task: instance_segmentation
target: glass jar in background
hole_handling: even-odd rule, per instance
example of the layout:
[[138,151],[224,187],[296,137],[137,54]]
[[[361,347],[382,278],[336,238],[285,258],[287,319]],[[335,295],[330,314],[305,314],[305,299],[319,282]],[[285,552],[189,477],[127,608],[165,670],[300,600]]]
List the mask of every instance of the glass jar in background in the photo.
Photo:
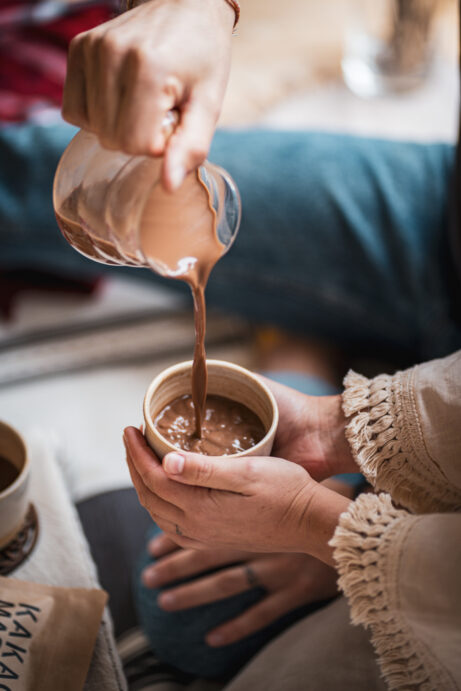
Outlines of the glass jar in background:
[[351,14],[349,26],[346,32],[342,62],[342,72],[345,83],[352,92],[361,98],[371,98],[382,95],[404,91],[415,88],[422,84],[428,75],[433,56],[431,37],[431,26],[438,0],[354,0],[351,4]]

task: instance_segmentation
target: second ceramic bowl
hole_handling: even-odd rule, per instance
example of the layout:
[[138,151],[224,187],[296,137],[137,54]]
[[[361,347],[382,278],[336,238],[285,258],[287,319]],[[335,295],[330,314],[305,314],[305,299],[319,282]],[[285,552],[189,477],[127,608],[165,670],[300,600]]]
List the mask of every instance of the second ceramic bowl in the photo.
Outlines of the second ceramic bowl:
[[13,482],[0,493],[0,548],[8,544],[19,531],[23,525],[29,504],[28,489],[30,464],[25,444],[20,434],[6,423],[0,421],[0,456],[7,460],[15,467],[17,474]]

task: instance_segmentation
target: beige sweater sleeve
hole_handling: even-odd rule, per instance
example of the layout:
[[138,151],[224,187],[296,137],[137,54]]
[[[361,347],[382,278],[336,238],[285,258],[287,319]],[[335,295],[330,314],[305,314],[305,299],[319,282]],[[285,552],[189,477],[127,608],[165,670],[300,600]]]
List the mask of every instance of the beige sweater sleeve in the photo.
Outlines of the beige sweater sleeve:
[[342,516],[331,543],[335,548],[334,555],[340,576],[339,586],[348,598],[353,623],[362,624],[371,630],[371,637],[383,675],[390,689],[410,691],[452,691],[461,689],[461,514],[428,514],[416,516],[404,510],[395,508],[389,495],[364,494],[359,497]]
[[346,417],[351,418],[346,433],[355,456],[364,474],[375,489],[389,492],[396,503],[415,512],[461,510],[461,350],[448,358],[433,361],[393,375],[382,375],[370,380],[351,371],[346,377],[343,407]]
[[373,642],[384,677],[391,689],[450,691],[461,687],[461,352],[444,359],[431,362],[391,376],[383,375],[370,380],[351,372],[346,378],[343,406],[349,420],[347,435],[357,462],[374,488],[387,494],[360,496],[342,517],[331,543],[340,576],[339,585],[349,599],[352,621],[371,628]]

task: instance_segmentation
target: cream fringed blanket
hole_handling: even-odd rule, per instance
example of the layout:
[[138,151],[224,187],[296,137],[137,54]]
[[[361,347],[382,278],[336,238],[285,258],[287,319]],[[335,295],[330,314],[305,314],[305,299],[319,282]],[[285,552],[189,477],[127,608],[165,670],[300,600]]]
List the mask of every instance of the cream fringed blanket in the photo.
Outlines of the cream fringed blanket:
[[[55,457],[53,446],[48,435],[43,432],[33,432],[25,437],[31,461],[31,498],[37,510],[39,521],[39,538],[31,557],[10,575],[16,579],[67,587],[95,588],[99,586],[94,564],[75,509],[71,501]],[[125,691],[126,685],[115,645],[109,613],[106,608],[102,621],[84,691]]]

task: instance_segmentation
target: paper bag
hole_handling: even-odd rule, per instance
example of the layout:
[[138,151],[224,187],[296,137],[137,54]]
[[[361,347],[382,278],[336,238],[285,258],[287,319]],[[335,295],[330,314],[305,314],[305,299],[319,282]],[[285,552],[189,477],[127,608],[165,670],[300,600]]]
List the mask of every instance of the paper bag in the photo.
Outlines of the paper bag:
[[105,591],[94,589],[63,588],[37,584],[8,578],[0,577],[0,691],[81,691],[84,685],[107,597]]

